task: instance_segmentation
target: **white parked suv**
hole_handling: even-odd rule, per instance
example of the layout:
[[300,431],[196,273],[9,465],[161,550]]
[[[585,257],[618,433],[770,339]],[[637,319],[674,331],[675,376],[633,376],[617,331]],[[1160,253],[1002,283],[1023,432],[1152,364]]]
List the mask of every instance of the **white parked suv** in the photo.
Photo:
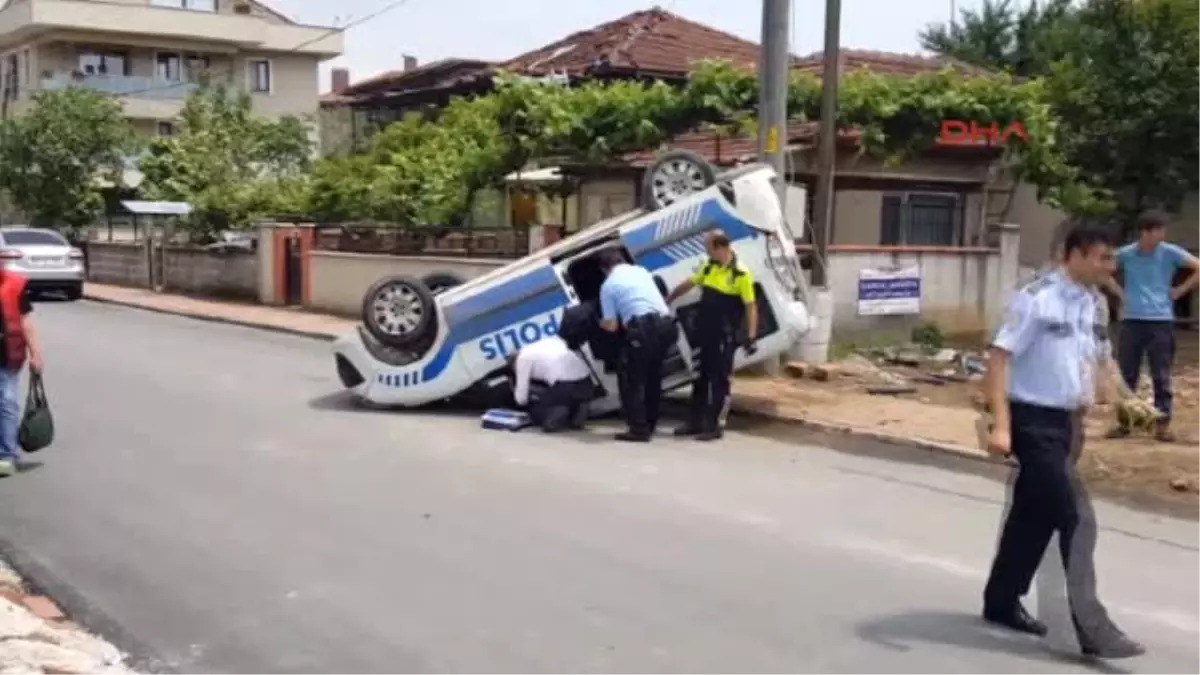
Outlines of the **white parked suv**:
[[[686,152],[668,152],[645,172],[643,208],[595,225],[528,256],[467,282],[433,291],[421,280],[404,276],[385,277],[373,285],[364,297],[361,326],[334,344],[336,367],[342,384],[366,402],[385,407],[412,407],[479,393],[504,379],[507,355],[556,331],[565,308],[597,299],[603,276],[593,254],[617,246],[629,260],[651,270],[664,293],[692,274],[705,260],[705,232],[718,227],[728,233],[739,260],[750,268],[756,283],[760,326],[753,356],[739,349],[734,364],[738,369],[775,357],[787,350],[811,325],[805,301],[806,285],[792,238],[802,224],[789,228],[777,196],[773,169],[758,163],[718,174],[703,159]],[[671,350],[664,373],[665,390],[688,385],[694,377],[693,338],[699,292],[693,290],[673,307],[682,327],[677,348]],[[581,352],[590,360],[608,395],[590,406],[594,415],[619,409],[612,360],[603,354],[608,348],[593,341]]]

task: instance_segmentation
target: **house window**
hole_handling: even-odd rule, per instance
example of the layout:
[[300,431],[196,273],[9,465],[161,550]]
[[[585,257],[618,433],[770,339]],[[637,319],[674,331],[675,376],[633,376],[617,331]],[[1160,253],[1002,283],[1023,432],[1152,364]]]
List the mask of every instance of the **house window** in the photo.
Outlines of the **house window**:
[[81,52],[78,59],[78,67],[80,72],[87,76],[97,76],[104,75],[123,76],[129,74],[129,61],[126,55],[118,52]]
[[156,135],[160,137],[172,137],[176,135],[177,131],[174,123],[169,121],[158,121],[156,124]]
[[217,0],[150,0],[150,6],[206,12],[215,12],[217,8]]
[[19,96],[20,92],[18,55],[14,53],[9,55],[5,60],[4,87],[4,96],[6,100],[16,100]]
[[202,78],[209,70],[211,64],[208,56],[191,54],[186,57],[185,66],[185,74],[188,82],[199,82]]
[[885,193],[882,198],[880,236],[882,245],[933,246],[954,246],[959,244],[961,239],[963,203],[959,194],[908,192],[910,193]]
[[157,80],[165,82],[180,82],[182,78],[181,58],[179,54],[169,53],[157,53],[156,58],[155,74]]
[[272,89],[272,70],[270,61],[263,59],[248,60],[249,71],[248,75],[250,92],[269,93]]

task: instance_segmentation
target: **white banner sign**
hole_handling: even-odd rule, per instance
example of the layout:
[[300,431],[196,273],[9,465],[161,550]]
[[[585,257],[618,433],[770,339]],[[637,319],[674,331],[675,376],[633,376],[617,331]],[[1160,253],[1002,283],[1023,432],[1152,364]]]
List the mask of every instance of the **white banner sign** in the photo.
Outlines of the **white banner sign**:
[[859,273],[857,300],[857,314],[861,316],[896,315],[912,315],[920,313],[921,282],[919,265],[900,268],[884,269],[864,268]]

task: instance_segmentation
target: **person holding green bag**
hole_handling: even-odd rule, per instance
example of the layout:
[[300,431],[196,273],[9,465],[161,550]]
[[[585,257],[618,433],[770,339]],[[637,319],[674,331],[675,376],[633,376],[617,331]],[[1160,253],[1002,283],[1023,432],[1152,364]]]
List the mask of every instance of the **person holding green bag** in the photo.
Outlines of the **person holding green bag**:
[[33,308],[25,277],[0,266],[0,367],[0,477],[11,476],[17,472],[19,452],[18,436],[22,422],[20,395],[21,370],[28,360],[31,373],[36,377],[40,375],[43,366],[41,352],[31,315]]

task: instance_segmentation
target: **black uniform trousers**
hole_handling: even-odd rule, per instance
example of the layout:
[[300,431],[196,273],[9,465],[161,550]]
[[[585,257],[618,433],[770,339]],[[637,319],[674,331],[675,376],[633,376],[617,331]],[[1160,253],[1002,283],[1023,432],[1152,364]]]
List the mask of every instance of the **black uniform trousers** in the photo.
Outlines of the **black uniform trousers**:
[[711,431],[719,429],[729,400],[733,367],[737,345],[736,328],[725,318],[701,311],[698,318],[696,335],[699,349],[697,376],[692,385],[689,425],[696,431]]
[[540,389],[535,395],[531,393],[531,398],[528,410],[531,420],[547,432],[557,432],[569,427],[581,428],[587,419],[587,404],[592,400],[595,386],[589,377],[584,379],[560,381]]
[[1035,574],[1053,534],[1057,530],[1064,564],[1069,566],[1070,546],[1079,518],[1071,477],[1070,455],[1077,428],[1071,411],[1010,401],[1012,452],[1018,463],[1017,475],[1013,486],[1010,506],[984,595],[985,604],[990,607],[1008,608],[1029,592]]
[[625,324],[623,328],[624,342],[618,376],[618,385],[623,413],[630,432],[643,435],[650,435],[656,430],[659,418],[662,392],[663,368],[668,351],[678,341],[678,325],[673,317],[654,313],[636,317]]

